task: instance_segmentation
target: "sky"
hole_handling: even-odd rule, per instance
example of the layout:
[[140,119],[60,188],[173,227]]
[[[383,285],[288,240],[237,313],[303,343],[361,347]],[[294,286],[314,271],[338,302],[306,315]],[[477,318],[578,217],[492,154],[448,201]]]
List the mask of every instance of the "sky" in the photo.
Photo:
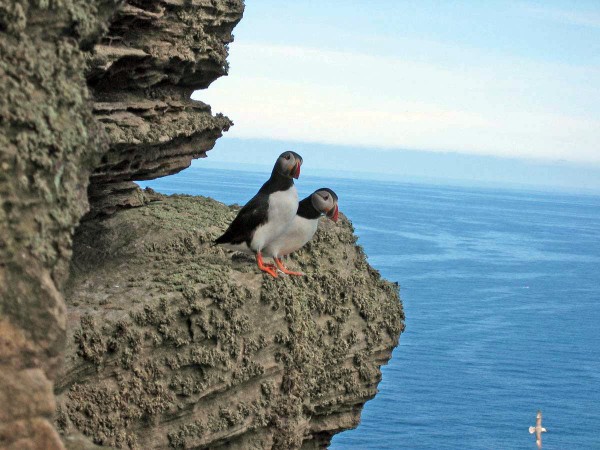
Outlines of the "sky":
[[[527,171],[537,166],[540,180],[552,185],[551,177],[560,178],[563,184],[600,190],[600,1],[427,1],[375,0],[371,2],[344,0],[287,2],[264,0],[248,0],[243,19],[234,31],[236,41],[230,45],[230,75],[214,82],[207,90],[194,92],[193,98],[209,103],[215,112],[223,112],[236,123],[209,155],[217,161],[226,161],[239,150],[239,141],[247,141],[247,148],[267,140],[279,143],[282,150],[312,143],[350,166],[349,171],[374,170],[372,154],[385,155],[387,173],[395,166],[399,175],[418,176],[424,170],[407,169],[426,162],[434,176],[450,164],[453,168],[445,177],[472,179],[478,166],[504,182],[538,183]],[[323,168],[331,158],[322,157]]]
[[267,139],[242,139],[225,137],[218,140],[214,150],[208,153],[208,158],[192,161],[193,167],[243,170],[270,173],[275,158],[285,149],[292,149],[303,156],[302,174],[323,177],[386,180],[410,183],[423,183],[440,185],[512,188],[530,191],[568,192],[600,195],[600,171],[597,167],[560,162],[507,158],[484,155],[417,151],[413,150],[394,151],[308,142],[292,142]]

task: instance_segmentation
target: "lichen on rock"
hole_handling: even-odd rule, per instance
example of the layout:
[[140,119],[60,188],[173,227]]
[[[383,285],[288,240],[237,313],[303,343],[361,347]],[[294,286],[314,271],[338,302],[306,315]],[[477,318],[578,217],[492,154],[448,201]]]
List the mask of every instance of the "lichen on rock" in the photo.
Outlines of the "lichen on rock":
[[388,360],[403,327],[403,315],[396,286],[382,279],[367,263],[349,221],[343,217],[338,225],[323,220],[315,239],[289,262],[308,274],[304,277],[271,278],[258,272],[252,259],[210,245],[236,213],[235,209],[204,197],[151,195],[155,200],[143,207],[121,211],[110,217],[85,223],[77,231],[71,277],[67,291],[70,329],[65,372],[58,387],[62,432],[80,431],[99,444],[127,448],[214,448],[227,444],[228,448],[295,448],[325,445],[334,433],[357,425],[362,405],[375,395],[380,376],[379,366]]
[[242,0],[204,0],[182,1],[163,0],[152,2],[126,0],[113,16],[106,34],[94,47],[87,61],[86,78],[94,99],[94,116],[102,125],[110,140],[110,148],[102,157],[91,176],[89,193],[92,209],[90,216],[110,214],[120,208],[139,205],[139,192],[131,181],[151,179],[176,173],[190,165],[192,159],[202,157],[215,146],[215,141],[232,125],[232,121],[221,114],[213,115],[209,105],[190,99],[193,90],[206,88],[217,78],[227,74],[228,44],[233,41],[232,30],[242,17],[244,5]]
[[[10,1],[1,0],[0,8],[0,372],[5,379],[0,384],[0,448],[62,448],[62,444],[51,424],[54,407],[52,384],[60,364],[65,335],[66,311],[60,291],[68,273],[72,233],[80,218],[88,209],[86,190],[89,176],[99,156],[107,147],[102,131],[93,118],[84,72],[85,62],[84,43],[102,29],[106,17],[98,8],[106,2],[69,0],[51,2],[22,0]],[[13,395],[16,390],[30,396]]]
[[[242,0],[161,0],[156,2],[108,0],[0,1],[0,285],[0,448],[91,449],[97,444],[122,448],[314,448],[326,445],[334,433],[357,425],[363,403],[375,394],[380,375],[379,366],[388,360],[404,324],[397,289],[369,267],[347,220],[336,227],[325,221],[315,239],[292,259],[308,276],[273,280],[257,272],[251,259],[231,255],[210,244],[234,216],[236,209],[205,198],[182,196],[166,197],[140,190],[131,180],[150,179],[178,172],[209,151],[233,122],[189,97],[194,89],[204,88],[227,71],[227,47],[244,8]],[[90,202],[93,208],[73,235]],[[68,311],[62,296],[66,288]]]

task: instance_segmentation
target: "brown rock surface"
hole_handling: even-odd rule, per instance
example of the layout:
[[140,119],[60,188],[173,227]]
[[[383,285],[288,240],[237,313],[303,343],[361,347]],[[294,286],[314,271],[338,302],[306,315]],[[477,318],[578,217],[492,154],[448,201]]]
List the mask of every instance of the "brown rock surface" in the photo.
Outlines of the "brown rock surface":
[[[86,436],[105,446],[145,448],[186,447],[279,448],[324,447],[335,432],[357,425],[362,404],[376,393],[380,364],[386,362],[403,326],[396,288],[383,280],[367,264],[347,221],[337,228],[326,222],[313,243],[295,259],[310,275],[305,278],[272,280],[256,273],[251,261],[231,257],[208,243],[232,218],[233,210],[208,199],[183,197],[164,198],[140,191],[131,180],[156,178],[187,168],[192,158],[202,157],[231,124],[229,118],[212,114],[208,105],[188,99],[194,89],[204,88],[227,71],[227,45],[243,11],[243,0],[95,0],[19,1],[0,0],[0,406],[0,449],[96,449]],[[72,239],[79,221],[88,210],[88,200],[94,208]],[[62,295],[68,276],[68,309]],[[62,431],[62,443],[54,425]]]
[[106,15],[103,11],[114,2],[66,0],[58,2],[18,1],[0,0],[0,375],[0,448],[31,449],[63,448],[51,424],[54,402],[52,387],[64,348],[66,310],[60,290],[66,277],[71,250],[71,237],[75,226],[87,209],[86,189],[89,175],[98,157],[106,148],[100,129],[93,119],[84,75],[85,65],[83,47],[102,30]]
[[232,29],[243,13],[242,0],[139,1],[97,0],[19,1],[0,0],[0,371],[4,379],[0,387],[0,397],[8,402],[0,421],[0,448],[62,448],[50,423],[53,406],[52,385],[62,358],[66,326],[62,285],[67,277],[73,231],[83,214],[88,211],[87,187],[94,172],[90,196],[101,212],[113,212],[119,207],[140,205],[144,200],[128,179],[158,177],[183,169],[193,157],[202,156],[232,123],[221,115],[211,116],[209,106],[188,99],[194,88],[202,88],[227,71],[226,57]]
[[381,279],[378,273],[369,267],[346,218],[337,225],[323,220],[316,238],[292,259],[291,267],[300,267],[308,276],[273,279],[258,272],[252,259],[231,255],[211,244],[233,217],[236,211],[208,198],[183,196],[159,197],[147,206],[121,211],[105,219],[86,222],[78,229],[67,298],[69,309],[69,331],[65,372],[57,388],[60,403],[58,421],[63,432],[80,431],[99,444],[137,448],[318,448],[327,445],[335,432],[357,426],[362,405],[375,395],[380,376],[379,366],[388,361],[404,323],[396,286]]
[[[94,48],[88,63],[87,79],[94,99],[94,115],[103,126],[110,140],[110,149],[102,158],[91,177],[90,194],[93,215],[100,213],[111,213],[121,207],[136,204],[141,196],[130,181],[157,178],[175,173],[189,166],[192,159],[202,157],[214,146],[215,142],[233,123],[221,114],[213,116],[209,105],[189,99],[194,90],[206,88],[215,79],[227,73],[227,46],[233,39],[231,32],[242,16],[243,0],[163,0],[154,2],[129,0],[113,16],[108,32]],[[128,182],[130,189],[122,189]],[[120,195],[109,195],[117,190]]]

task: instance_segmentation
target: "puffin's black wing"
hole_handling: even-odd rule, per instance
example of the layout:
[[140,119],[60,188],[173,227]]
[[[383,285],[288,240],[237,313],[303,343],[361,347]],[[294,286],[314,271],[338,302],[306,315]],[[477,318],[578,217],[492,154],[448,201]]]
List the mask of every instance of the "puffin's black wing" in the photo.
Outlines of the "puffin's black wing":
[[250,243],[254,232],[256,228],[267,221],[268,217],[268,212],[269,196],[259,192],[256,196],[251,199],[239,212],[224,234],[215,240],[215,244],[240,244],[244,242]]

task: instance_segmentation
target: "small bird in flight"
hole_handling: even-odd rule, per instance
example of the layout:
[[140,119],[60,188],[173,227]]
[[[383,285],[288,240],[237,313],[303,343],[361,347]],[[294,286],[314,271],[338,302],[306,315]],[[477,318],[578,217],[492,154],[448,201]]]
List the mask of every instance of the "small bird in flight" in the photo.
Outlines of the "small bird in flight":
[[531,426],[529,427],[529,431],[530,435],[535,433],[536,437],[536,443],[538,448],[541,449],[542,447],[542,433],[548,431],[543,427],[542,426],[542,415],[541,410],[538,410],[536,418],[536,425],[535,427]]

